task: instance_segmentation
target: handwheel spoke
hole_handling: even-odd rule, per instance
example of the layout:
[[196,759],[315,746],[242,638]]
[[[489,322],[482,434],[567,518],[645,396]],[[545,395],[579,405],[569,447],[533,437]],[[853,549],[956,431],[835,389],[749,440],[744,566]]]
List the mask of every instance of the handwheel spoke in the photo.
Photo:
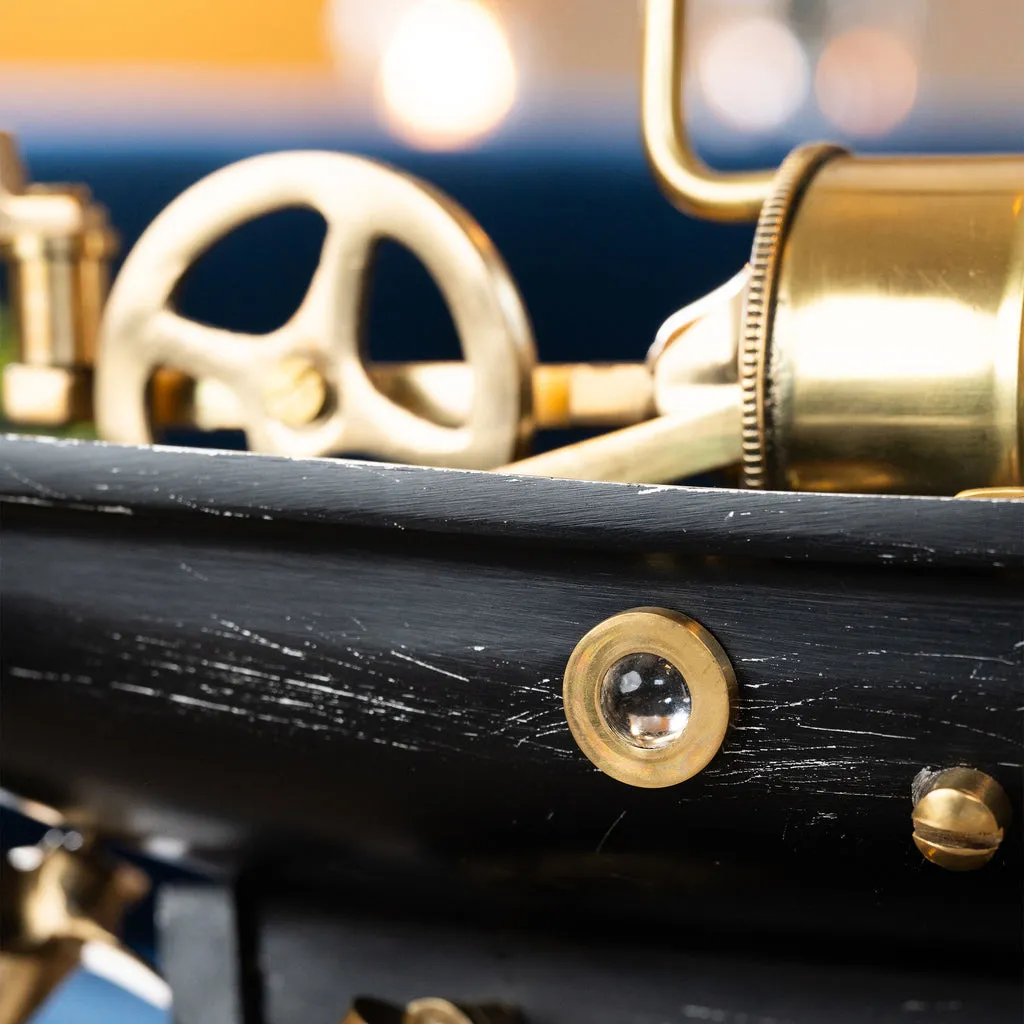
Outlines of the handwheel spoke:
[[[134,442],[151,439],[146,407],[146,382],[159,366],[175,368],[198,380],[218,380],[235,394],[238,413],[253,448],[283,454],[315,455],[343,451],[385,455],[396,460],[481,468],[505,462],[530,428],[527,369],[535,361],[528,322],[510,277],[480,228],[455,203],[415,179],[358,157],[325,153],[281,153],[255,157],[214,173],[182,194],[148,228],[124,264],[106,307],[97,374],[98,414],[104,436]],[[393,238],[425,262],[450,308],[474,382],[475,399],[459,415],[444,409],[445,426],[397,403],[375,386],[363,362],[362,332],[373,247],[379,238]],[[246,336],[191,321],[166,308],[176,281],[198,256],[229,231],[262,212],[298,205],[319,210],[329,225],[319,264],[297,313],[281,328],[265,336]]]
[[169,310],[162,310],[151,319],[147,333],[155,362],[177,369],[195,378],[214,377],[234,387],[252,376],[254,367],[266,346],[266,339],[256,336],[237,333],[203,324],[183,317]]
[[369,246],[360,236],[331,225],[324,242],[320,261],[298,311],[282,330],[288,335],[292,349],[317,352],[329,362],[339,362],[346,359],[359,358],[362,320],[368,276]]

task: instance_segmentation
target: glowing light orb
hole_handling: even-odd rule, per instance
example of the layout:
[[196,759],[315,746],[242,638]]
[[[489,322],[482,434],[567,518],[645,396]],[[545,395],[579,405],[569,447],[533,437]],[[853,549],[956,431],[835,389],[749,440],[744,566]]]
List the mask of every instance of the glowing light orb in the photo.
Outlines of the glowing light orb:
[[800,42],[789,27],[776,19],[764,16],[753,16],[726,21],[714,29],[701,47],[697,62],[697,79],[708,106],[720,120],[743,131],[766,132],[778,127],[790,119],[804,102],[810,83],[809,61]]
[[833,38],[822,53],[816,70],[815,88],[819,105],[826,117],[838,127],[851,134],[865,136],[884,135],[905,119],[913,109],[918,89],[918,64],[906,44],[895,34],[879,29],[866,27],[851,30]]
[[406,13],[388,43],[379,68],[378,92],[386,125],[400,138],[423,149],[452,149],[462,147],[494,130],[508,115],[516,100],[517,76],[514,59],[502,24],[485,6],[475,0],[423,0]]
[[404,15],[416,0],[328,0],[324,10],[327,39],[340,66],[344,67],[350,54],[375,63]]

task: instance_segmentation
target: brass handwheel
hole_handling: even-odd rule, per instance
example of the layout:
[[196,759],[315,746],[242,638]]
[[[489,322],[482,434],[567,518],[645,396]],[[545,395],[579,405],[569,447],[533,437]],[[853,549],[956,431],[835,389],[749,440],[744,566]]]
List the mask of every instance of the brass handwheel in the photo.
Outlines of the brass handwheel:
[[[527,316],[509,272],[480,226],[451,199],[419,180],[363,158],[320,152],[292,152],[253,157],[217,171],[184,192],[152,222],[128,257],[110,295],[101,328],[96,373],[96,421],[102,438],[125,443],[149,443],[153,435],[146,397],[148,382],[159,368],[174,368],[196,380],[214,379],[233,391],[251,450],[299,457],[354,452],[395,461],[464,468],[488,468],[509,461],[532,427],[530,375],[536,356]],[[390,400],[374,385],[364,360],[363,315],[374,246],[385,237],[406,245],[430,270],[449,307],[475,383],[464,422],[456,426],[436,423]],[[196,323],[173,311],[173,293],[180,279],[202,253],[234,228],[269,211],[296,206],[312,207],[324,216],[328,226],[319,264],[299,309],[283,327],[264,335],[247,335]],[[275,379],[295,377],[297,364],[322,377],[323,394],[308,422],[295,423],[275,401]]]

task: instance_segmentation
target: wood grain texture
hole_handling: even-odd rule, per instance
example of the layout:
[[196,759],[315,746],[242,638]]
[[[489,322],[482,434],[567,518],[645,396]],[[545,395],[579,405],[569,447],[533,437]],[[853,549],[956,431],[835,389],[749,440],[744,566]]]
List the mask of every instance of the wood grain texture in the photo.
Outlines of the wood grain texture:
[[[986,921],[976,939],[1019,943],[1021,848],[1010,842],[992,866],[950,891],[950,877],[923,864],[910,843],[910,785],[919,768],[967,763],[992,772],[1020,811],[1024,741],[1024,600],[1019,573],[1022,512],[1010,503],[772,495],[532,481],[379,466],[18,441],[0,445],[0,493],[4,498],[3,634],[4,779],[30,796],[91,807],[110,828],[177,835],[208,851],[266,849],[301,837],[393,888],[399,875],[530,879],[534,891],[573,890],[585,904],[599,888],[654,916],[752,921],[801,914],[820,929],[841,904],[866,935],[883,926],[961,933],[965,921]],[[561,672],[578,637],[607,615],[638,605],[660,605],[693,615],[716,635],[736,667],[741,692],[737,723],[718,759],[688,784],[663,791],[637,791],[604,777],[574,748],[561,707]],[[677,897],[651,908],[636,896],[666,884]]]
[[825,495],[567,481],[328,459],[295,460],[234,452],[135,447],[8,435],[0,438],[0,498],[8,502],[70,506],[124,514],[169,513],[208,517],[379,528],[555,542],[560,547],[684,553],[809,561],[843,561],[922,565],[1024,568],[1024,507],[1014,502],[895,496]]

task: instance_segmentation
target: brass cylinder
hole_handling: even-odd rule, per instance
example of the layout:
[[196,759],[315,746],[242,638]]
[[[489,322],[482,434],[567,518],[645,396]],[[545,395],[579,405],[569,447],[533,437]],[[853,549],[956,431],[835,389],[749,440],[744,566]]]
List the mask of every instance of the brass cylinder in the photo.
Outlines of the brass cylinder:
[[931,494],[952,494],[969,487],[1011,486],[1022,482],[1024,294],[1024,157],[863,158],[837,153],[811,171],[789,209],[786,235],[773,254],[773,284],[766,336],[760,339],[758,390],[761,485],[782,489]]

